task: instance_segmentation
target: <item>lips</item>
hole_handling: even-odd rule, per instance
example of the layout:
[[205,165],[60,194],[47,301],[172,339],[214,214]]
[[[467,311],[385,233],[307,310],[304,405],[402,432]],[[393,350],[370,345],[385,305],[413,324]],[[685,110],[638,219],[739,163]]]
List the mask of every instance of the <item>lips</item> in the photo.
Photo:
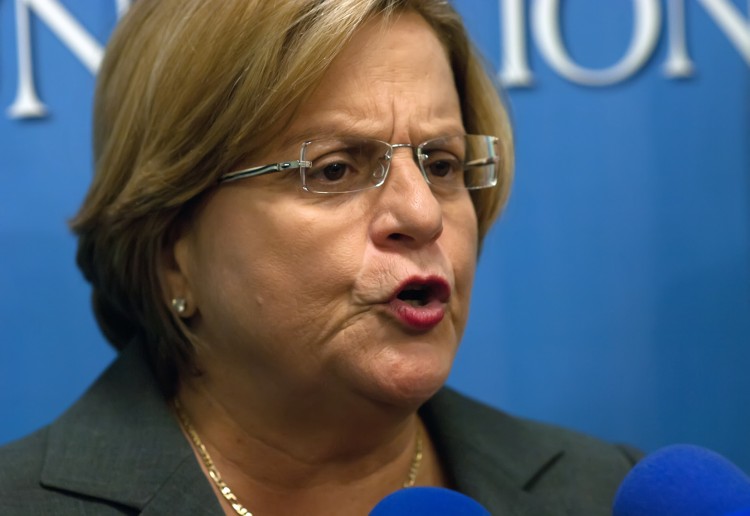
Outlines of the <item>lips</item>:
[[396,289],[389,302],[390,311],[402,325],[410,329],[420,331],[426,331],[431,329],[441,322],[445,314],[445,305],[450,298],[451,292],[449,284],[442,278],[435,276],[428,277],[413,277],[406,280]]

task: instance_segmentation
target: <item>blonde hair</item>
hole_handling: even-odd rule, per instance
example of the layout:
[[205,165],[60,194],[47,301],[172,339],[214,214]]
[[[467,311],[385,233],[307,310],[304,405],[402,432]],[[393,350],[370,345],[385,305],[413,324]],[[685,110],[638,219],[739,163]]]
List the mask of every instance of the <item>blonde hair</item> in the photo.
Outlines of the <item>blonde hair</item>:
[[93,308],[102,331],[118,350],[136,338],[145,342],[154,368],[167,395],[174,393],[180,372],[192,368],[193,348],[180,323],[169,312],[158,274],[162,252],[189,215],[198,196],[216,184],[218,176],[250,158],[272,138],[280,120],[290,117],[358,27],[375,15],[388,19],[401,10],[414,10],[425,18],[444,45],[453,70],[467,132],[500,136],[502,171],[498,187],[472,192],[481,240],[507,200],[513,165],[512,136],[507,114],[491,79],[468,38],[460,18],[446,0],[221,0],[137,0],[112,35],[98,78],[94,112],[95,179],[72,226],[79,237],[78,265],[93,288]]

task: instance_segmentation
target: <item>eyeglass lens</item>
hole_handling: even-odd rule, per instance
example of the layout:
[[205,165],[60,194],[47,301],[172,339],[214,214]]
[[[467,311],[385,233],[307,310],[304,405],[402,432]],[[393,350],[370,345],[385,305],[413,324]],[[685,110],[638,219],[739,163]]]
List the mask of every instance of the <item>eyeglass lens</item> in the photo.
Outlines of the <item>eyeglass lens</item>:
[[[300,160],[312,162],[312,166],[302,168],[303,185],[307,191],[322,193],[339,193],[359,191],[382,185],[387,174],[393,149],[388,143],[372,139],[349,137],[342,137],[309,141],[303,144]],[[462,189],[474,189],[494,186],[497,181],[497,139],[491,136],[475,135],[461,135],[433,139],[419,145],[416,150],[419,165],[428,183],[439,188]]]

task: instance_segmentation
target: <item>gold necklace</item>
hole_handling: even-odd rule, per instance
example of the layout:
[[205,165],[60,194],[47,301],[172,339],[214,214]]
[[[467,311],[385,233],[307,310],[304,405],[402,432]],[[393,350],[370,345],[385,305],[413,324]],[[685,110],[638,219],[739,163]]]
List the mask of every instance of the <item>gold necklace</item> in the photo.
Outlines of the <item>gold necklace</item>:
[[[236,496],[222,478],[211,457],[184,410],[178,399],[174,397],[173,406],[182,427],[189,436],[192,442],[198,451],[202,461],[208,472],[210,477],[221,493],[236,513],[241,516],[253,516],[250,511],[240,504]],[[415,441],[415,452],[410,467],[407,478],[403,484],[403,488],[412,487],[415,485],[417,475],[423,457],[421,433],[418,426]]]

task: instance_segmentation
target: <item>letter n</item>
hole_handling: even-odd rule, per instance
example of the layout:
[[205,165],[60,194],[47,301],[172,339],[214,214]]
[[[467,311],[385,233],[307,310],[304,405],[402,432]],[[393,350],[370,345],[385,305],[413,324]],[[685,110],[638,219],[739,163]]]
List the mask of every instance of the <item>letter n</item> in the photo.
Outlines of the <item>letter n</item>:
[[699,0],[699,2],[714,19],[722,30],[737,49],[748,65],[750,65],[750,12],[748,12],[748,20],[742,18],[740,10],[730,2],[726,0]]
[[[8,115],[12,118],[28,118],[44,116],[48,110],[38,97],[35,88],[32,61],[30,26],[30,14],[32,10],[90,71],[95,74],[103,57],[103,48],[69,12],[55,0],[15,0],[18,58],[18,84],[16,97],[13,103],[8,109]],[[126,8],[126,2],[120,1],[117,6]]]

